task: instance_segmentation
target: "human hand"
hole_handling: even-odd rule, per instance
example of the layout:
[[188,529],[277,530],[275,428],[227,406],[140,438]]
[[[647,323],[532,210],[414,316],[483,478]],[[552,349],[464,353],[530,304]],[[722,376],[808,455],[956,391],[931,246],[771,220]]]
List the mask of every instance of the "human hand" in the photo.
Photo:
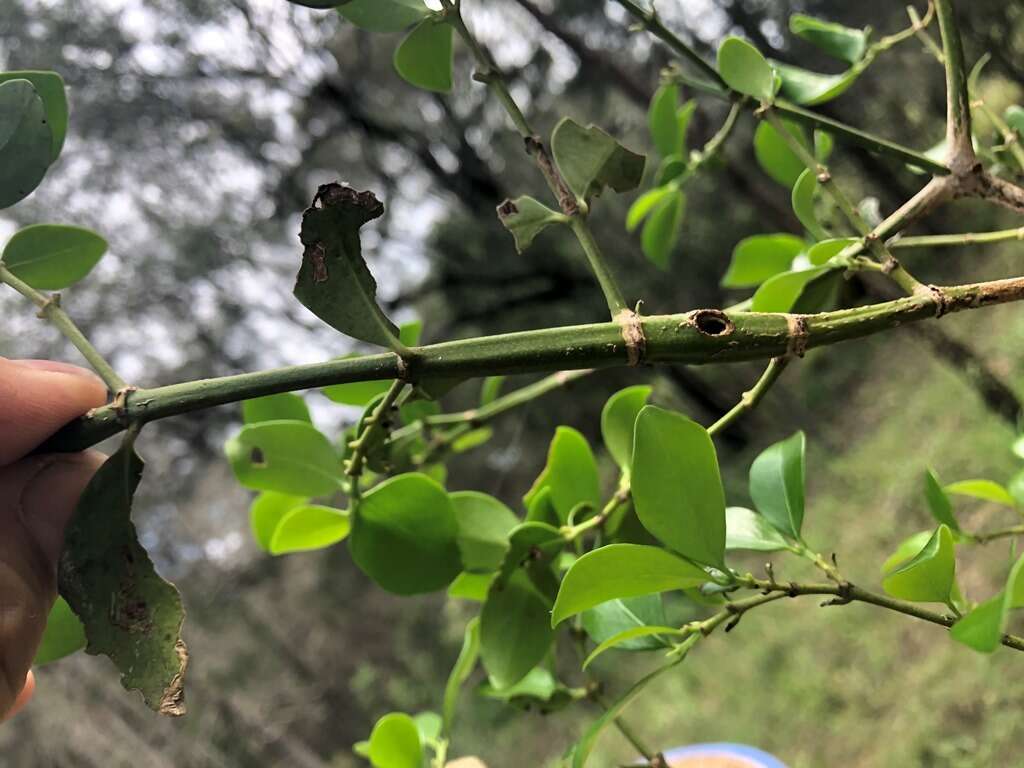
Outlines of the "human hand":
[[16,361],[0,358],[0,721],[18,712],[33,694],[34,682],[30,669],[56,595],[57,567],[65,528],[88,481],[105,458],[95,451],[61,455],[26,456],[39,444],[67,422],[106,401],[106,387],[96,376],[79,367],[48,361]]

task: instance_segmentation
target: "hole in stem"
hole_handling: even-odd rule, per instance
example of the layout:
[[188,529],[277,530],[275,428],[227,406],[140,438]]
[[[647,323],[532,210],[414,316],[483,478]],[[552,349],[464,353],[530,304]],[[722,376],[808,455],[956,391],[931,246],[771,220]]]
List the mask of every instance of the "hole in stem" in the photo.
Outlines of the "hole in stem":
[[734,331],[735,327],[733,323],[724,312],[717,310],[700,310],[693,316],[693,321],[698,331],[705,335],[715,337],[729,335]]

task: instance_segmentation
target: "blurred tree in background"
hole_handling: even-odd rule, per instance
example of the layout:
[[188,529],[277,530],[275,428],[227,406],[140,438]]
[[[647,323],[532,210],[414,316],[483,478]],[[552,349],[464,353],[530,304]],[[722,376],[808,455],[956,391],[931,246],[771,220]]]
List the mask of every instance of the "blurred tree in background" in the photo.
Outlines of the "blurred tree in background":
[[[364,240],[389,309],[400,319],[422,317],[426,341],[600,319],[606,311],[585,264],[562,234],[547,234],[519,255],[493,212],[502,198],[541,186],[502,114],[459,65],[460,88],[444,99],[406,86],[391,70],[391,41],[277,0],[0,0],[0,69],[56,69],[67,81],[73,116],[67,147],[48,184],[0,220],[0,236],[24,223],[57,219],[97,229],[110,239],[113,253],[72,297],[69,310],[130,380],[147,385],[328,358],[350,350],[290,297],[299,257],[298,218],[318,184],[337,178],[377,192],[388,212]],[[219,449],[239,410],[227,408],[154,424],[147,457],[152,469],[137,506],[145,543],[182,585],[190,615],[187,631],[195,654],[188,719],[161,722],[127,700],[103,661],[80,655],[44,672],[38,702],[13,726],[0,730],[0,756],[11,766],[356,766],[350,750],[382,710],[428,708],[458,649],[443,617],[464,610],[438,596],[402,604],[369,583],[340,551],[274,561],[257,553],[248,536],[247,499],[230,478]],[[1024,694],[1009,657],[949,658],[962,652],[937,634],[881,617],[867,629],[854,608],[831,618],[833,632],[820,633],[821,617],[784,606],[746,620],[740,631],[757,638],[738,649],[711,645],[701,660],[713,675],[683,668],[637,706],[661,746],[710,739],[749,740],[797,765],[988,766],[1021,761],[1019,710]],[[754,453],[800,426],[809,431],[818,525],[858,559],[843,566],[870,581],[872,564],[927,518],[917,499],[920,471],[929,462],[949,474],[1009,476],[1024,363],[1012,354],[1024,337],[1024,320],[1005,308],[942,322],[942,334],[913,330],[813,353],[790,372],[757,412],[727,435],[725,466],[738,474]],[[600,124],[631,146],[646,151],[646,104],[670,55],[610,3],[581,0],[478,0],[466,10],[544,135],[561,113]],[[651,297],[648,313],[727,304],[737,298],[718,286],[732,248],[746,234],[798,230],[788,195],[752,161],[749,121],[690,191],[685,231],[667,275],[650,268],[622,224],[630,199],[609,201],[595,225],[628,295]],[[565,422],[594,437],[599,409],[609,393],[652,374],[613,370],[535,403],[500,422],[495,447],[455,461],[449,487],[473,487],[516,502],[542,466],[551,428]],[[659,6],[667,24],[707,55],[725,34],[742,33],[775,58],[828,67],[785,32],[790,13],[801,11],[887,32],[907,26],[901,3],[764,0],[663,0]],[[945,101],[942,69],[914,41],[895,49],[825,113],[925,150],[941,139]],[[984,94],[997,111],[1024,96],[1024,10],[1010,2],[961,3],[969,62],[990,51]],[[564,724],[537,715],[513,723],[496,703],[475,708],[464,748],[498,756],[493,767],[547,764],[562,749]],[[748,367],[659,371],[659,397],[704,423],[722,415],[757,375]],[[842,151],[835,158],[843,177],[886,212],[921,183],[901,165],[863,152]],[[0,355],[75,358],[54,333],[3,292]],[[991,210],[964,202],[929,232],[994,229],[1012,225]],[[989,280],[1019,271],[1019,254],[1011,244],[972,255],[972,276]],[[954,251],[908,259],[931,282],[954,281],[962,268]],[[707,139],[725,114],[725,106],[703,102],[691,128],[694,146]],[[318,422],[349,423],[358,413],[310,397]],[[988,584],[994,570],[965,573],[966,584]],[[914,465],[886,462],[910,443]],[[455,405],[475,398],[468,385],[449,395]],[[884,723],[900,740],[881,739],[871,723]],[[616,765],[626,751],[599,756],[598,765]],[[895,371],[885,363],[895,355],[908,362]],[[986,333],[999,316],[1001,338]],[[881,289],[856,282],[853,293]]]

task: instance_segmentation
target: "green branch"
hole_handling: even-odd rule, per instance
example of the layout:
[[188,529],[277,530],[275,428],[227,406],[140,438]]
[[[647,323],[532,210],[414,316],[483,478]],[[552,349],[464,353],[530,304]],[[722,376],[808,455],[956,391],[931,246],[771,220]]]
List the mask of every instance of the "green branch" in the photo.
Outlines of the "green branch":
[[888,242],[887,246],[891,249],[945,247],[966,246],[981,244],[990,244],[1011,241],[1024,241],[1024,227],[1019,228],[980,233],[968,233],[922,236],[912,236],[896,238]]
[[346,473],[351,479],[351,493],[354,498],[359,498],[359,479],[362,473],[367,451],[374,437],[383,429],[388,417],[389,412],[395,404],[397,399],[407,383],[397,378],[390,387],[370,416],[364,421],[361,432],[351,444],[352,454],[346,466]]
[[769,363],[764,372],[752,389],[743,393],[737,404],[706,430],[712,436],[724,430],[743,415],[757,406],[766,393],[778,379],[791,361],[791,356],[775,357]]
[[947,124],[948,164],[955,174],[965,174],[978,163],[973,146],[968,88],[968,77],[961,37],[952,0],[935,0],[942,40],[947,90]]

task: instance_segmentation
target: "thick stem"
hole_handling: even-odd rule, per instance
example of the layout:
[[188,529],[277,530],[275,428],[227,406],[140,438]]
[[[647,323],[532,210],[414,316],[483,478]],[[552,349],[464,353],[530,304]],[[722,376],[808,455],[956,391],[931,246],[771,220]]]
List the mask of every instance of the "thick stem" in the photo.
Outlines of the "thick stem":
[[88,340],[60,305],[60,294],[46,295],[29,286],[0,263],[0,283],[5,283],[21,294],[35,303],[39,308],[39,317],[47,320],[55,326],[61,333],[80,353],[113,393],[118,393],[127,389],[128,385]]
[[973,146],[971,126],[971,115],[968,90],[968,77],[963,47],[956,16],[953,0],[935,0],[942,40],[947,90],[947,124],[948,164],[955,175],[966,174],[978,164]]

